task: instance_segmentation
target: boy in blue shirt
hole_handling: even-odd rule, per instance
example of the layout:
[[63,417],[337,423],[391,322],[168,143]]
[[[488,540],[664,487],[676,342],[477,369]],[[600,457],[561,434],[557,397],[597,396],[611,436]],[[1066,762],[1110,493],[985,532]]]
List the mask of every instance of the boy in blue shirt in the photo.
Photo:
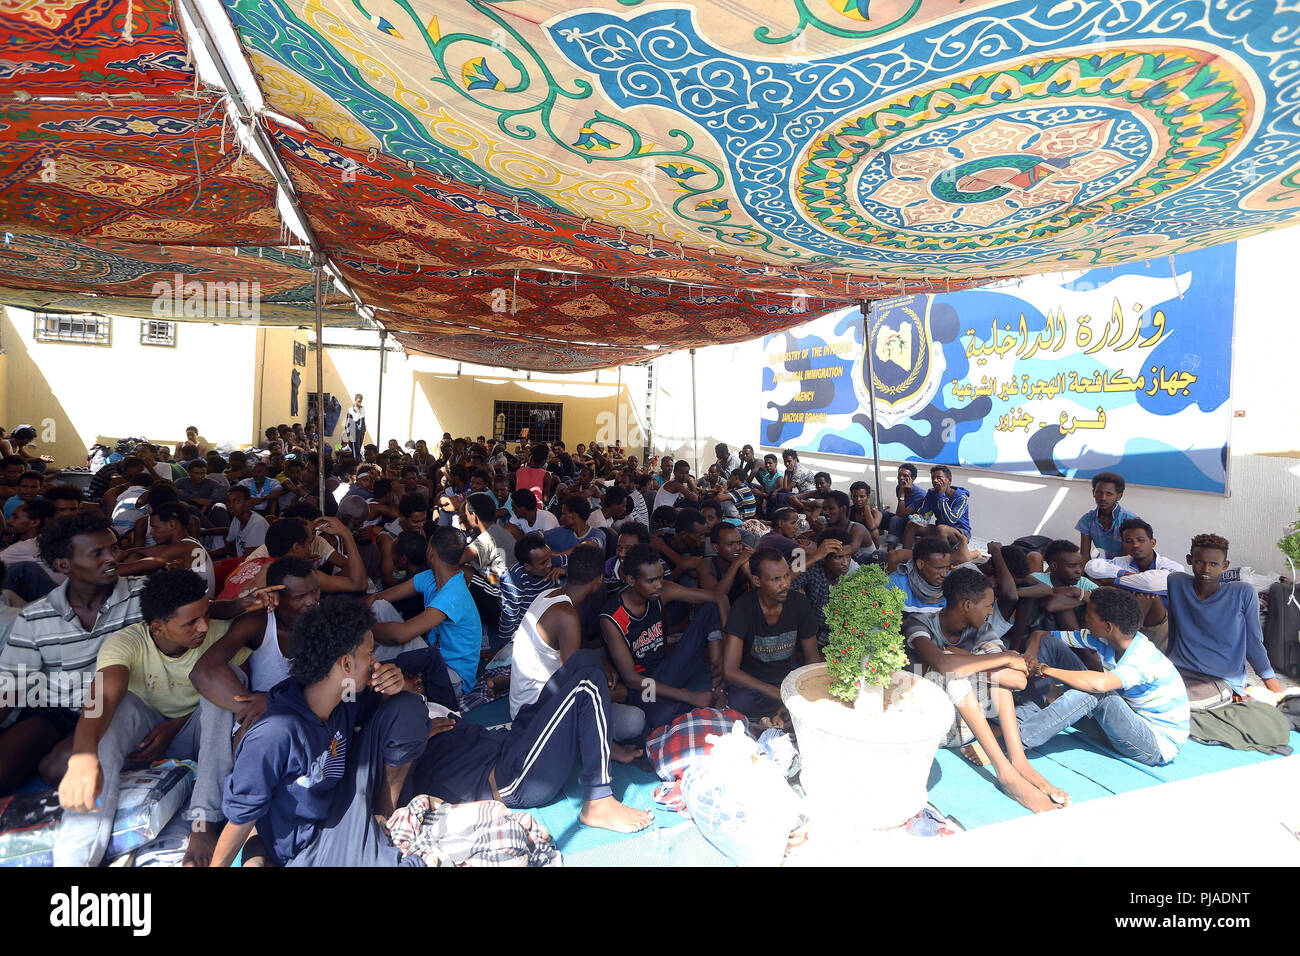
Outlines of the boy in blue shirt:
[[1097,507],[1083,515],[1076,524],[1076,530],[1080,532],[1080,549],[1086,561],[1092,558],[1092,549],[1095,545],[1105,558],[1113,558],[1123,552],[1122,529],[1124,522],[1139,517],[1125,509],[1119,503],[1125,489],[1125,479],[1115,472],[1100,472],[1091,479],[1092,493]]
[[372,628],[376,642],[389,645],[404,644],[418,636],[427,634],[429,646],[438,646],[452,676],[452,683],[458,697],[468,692],[476,683],[483,634],[481,618],[468,586],[463,566],[467,559],[465,533],[444,525],[435,529],[429,541],[430,568],[393,587],[366,597],[368,603],[382,599],[393,603],[419,594],[424,598],[425,610],[408,621],[378,623]]
[[913,464],[905,463],[899,466],[897,473],[896,496],[897,501],[894,513],[885,512],[886,531],[901,540],[906,528],[908,516],[919,512],[925,500],[925,493],[914,486],[918,471]]
[[951,570],[952,558],[948,544],[937,536],[929,536],[921,539],[910,553],[912,559],[890,575],[889,583],[903,592],[905,598],[904,613],[936,613],[945,606],[943,585]]
[[[1085,632],[1064,631],[1051,635],[1036,631],[1026,650],[1031,675],[1051,678],[1069,689],[1046,708],[1027,700],[1016,707],[1021,738],[1026,747],[1038,746],[1087,715],[1095,719],[1118,754],[1153,767],[1171,762],[1187,739],[1190,715],[1186,688],[1176,668],[1138,631],[1143,613],[1133,595],[1117,587],[1103,587],[1093,591],[1083,613]],[[1069,647],[1083,648],[1099,656],[1102,672],[1087,669]]]

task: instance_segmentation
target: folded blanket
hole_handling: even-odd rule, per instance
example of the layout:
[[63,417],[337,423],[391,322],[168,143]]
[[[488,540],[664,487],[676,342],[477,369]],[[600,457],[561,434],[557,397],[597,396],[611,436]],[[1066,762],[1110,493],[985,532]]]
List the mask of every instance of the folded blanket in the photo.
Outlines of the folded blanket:
[[561,856],[547,829],[529,814],[513,812],[499,801],[482,801],[452,805],[427,795],[418,795],[388,821],[389,838],[404,857],[414,853],[420,855],[428,866],[517,866],[540,867],[561,865]]
[[712,746],[706,739],[710,734],[725,735],[738,720],[747,726],[747,720],[744,715],[732,709],[698,708],[678,717],[668,725],[659,729],[648,739],[646,754],[660,779],[666,781],[654,791],[653,799],[674,811],[685,812],[686,806],[681,789],[681,780],[690,763],[711,752]]

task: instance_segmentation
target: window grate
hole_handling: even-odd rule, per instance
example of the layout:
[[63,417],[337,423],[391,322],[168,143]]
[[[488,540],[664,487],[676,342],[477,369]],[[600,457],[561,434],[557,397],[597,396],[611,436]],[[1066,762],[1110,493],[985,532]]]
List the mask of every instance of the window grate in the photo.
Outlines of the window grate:
[[[494,433],[501,433],[501,437],[508,442],[519,441],[522,429],[529,428],[529,442],[550,443],[561,440],[563,407],[562,403],[533,403],[502,401],[494,401]],[[495,427],[501,420],[500,416],[504,416],[504,429]]]
[[293,345],[293,365],[305,367],[307,360],[307,348],[305,343],[301,342],[295,341]]
[[142,320],[140,322],[140,344],[152,346],[175,347],[177,343],[177,323],[163,320]]
[[37,342],[79,344],[111,346],[111,317],[77,314],[36,312],[34,316],[34,337]]

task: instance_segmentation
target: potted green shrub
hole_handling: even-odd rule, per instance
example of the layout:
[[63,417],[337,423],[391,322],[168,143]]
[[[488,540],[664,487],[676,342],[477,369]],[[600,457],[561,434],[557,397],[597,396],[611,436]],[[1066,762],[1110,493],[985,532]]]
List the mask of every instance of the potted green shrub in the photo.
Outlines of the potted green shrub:
[[835,832],[899,826],[925,806],[929,772],[937,747],[953,721],[953,708],[942,688],[908,670],[902,632],[904,594],[890,585],[884,568],[869,564],[843,577],[833,586],[825,614],[831,635],[824,651],[825,662],[807,665],[790,673],[781,686],[782,699],[792,718],[802,760],[801,782],[814,808],[814,824]]
[[823,655],[831,682],[828,689],[831,696],[845,703],[868,707],[878,712],[883,709],[883,689],[889,685],[894,672],[907,666],[907,658],[901,633],[904,599],[903,591],[890,585],[886,571],[880,565],[866,565],[833,584],[825,615],[831,633]]

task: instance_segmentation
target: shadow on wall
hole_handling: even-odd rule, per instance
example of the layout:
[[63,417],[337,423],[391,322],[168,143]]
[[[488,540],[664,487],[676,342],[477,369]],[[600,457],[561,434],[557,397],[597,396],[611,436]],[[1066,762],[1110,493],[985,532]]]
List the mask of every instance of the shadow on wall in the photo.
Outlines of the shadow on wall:
[[18,424],[30,424],[37,429],[36,453],[51,455],[59,467],[86,466],[89,450],[89,443],[78,431],[55,394],[51,385],[31,355],[22,337],[14,326],[7,309],[0,308],[0,339],[7,353],[4,358],[4,379],[0,386],[5,390],[5,399],[2,406],[9,421],[2,422],[7,434]]
[[[674,442],[673,437],[655,435],[656,455],[670,454],[674,460],[683,459],[691,463],[693,476],[699,477],[708,472],[708,467],[717,461],[715,446],[720,443],[727,444],[729,451],[738,453],[746,442],[736,442],[734,436],[730,439],[726,437],[701,433],[693,447],[690,437]],[[756,454],[761,459],[761,453],[755,445]],[[698,469],[696,465],[696,451],[698,451]]]

